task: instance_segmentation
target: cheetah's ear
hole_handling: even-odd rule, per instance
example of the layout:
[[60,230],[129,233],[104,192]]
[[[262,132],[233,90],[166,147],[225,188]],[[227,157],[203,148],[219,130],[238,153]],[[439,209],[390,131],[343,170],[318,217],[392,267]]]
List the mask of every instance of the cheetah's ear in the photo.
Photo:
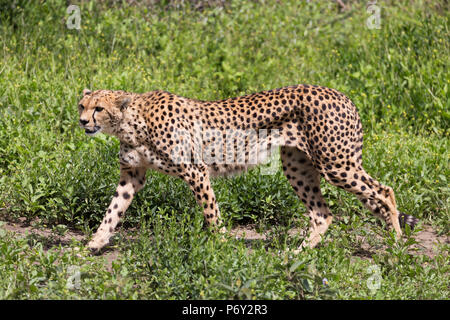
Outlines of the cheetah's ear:
[[85,88],[83,91],[83,96],[91,94],[93,92],[89,89]]
[[121,109],[119,110],[123,111],[127,108],[131,101],[132,100],[128,97],[122,97],[118,99],[117,100],[117,106]]

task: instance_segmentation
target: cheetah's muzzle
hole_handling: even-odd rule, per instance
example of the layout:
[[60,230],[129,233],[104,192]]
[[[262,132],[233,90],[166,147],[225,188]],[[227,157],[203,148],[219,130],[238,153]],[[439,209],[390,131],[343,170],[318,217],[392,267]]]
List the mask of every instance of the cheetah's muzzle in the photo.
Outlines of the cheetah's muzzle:
[[96,126],[92,129],[84,128],[86,134],[90,136],[92,136],[98,133],[99,133],[100,129],[100,127]]

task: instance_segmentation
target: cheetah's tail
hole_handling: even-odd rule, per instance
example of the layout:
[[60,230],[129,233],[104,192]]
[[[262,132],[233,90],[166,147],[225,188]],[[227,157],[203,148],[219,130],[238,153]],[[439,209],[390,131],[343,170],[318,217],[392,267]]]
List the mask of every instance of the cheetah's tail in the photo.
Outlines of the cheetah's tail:
[[399,219],[400,225],[403,229],[404,228],[406,224],[410,226],[411,230],[413,230],[415,226],[419,221],[416,217],[409,215],[399,211]]

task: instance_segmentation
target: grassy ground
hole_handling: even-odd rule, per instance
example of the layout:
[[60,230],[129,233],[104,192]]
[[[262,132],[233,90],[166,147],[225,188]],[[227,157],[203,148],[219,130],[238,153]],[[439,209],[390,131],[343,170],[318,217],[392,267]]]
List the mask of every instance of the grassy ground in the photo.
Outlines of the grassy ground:
[[[0,211],[2,222],[0,228],[0,298],[19,299],[57,298],[160,299],[310,299],[449,299],[449,260],[448,256],[449,210],[449,49],[448,8],[444,1],[389,1],[378,4],[381,10],[380,29],[369,29],[365,22],[371,18],[364,3],[355,2],[344,12],[334,2],[264,1],[233,1],[225,6],[205,6],[200,10],[186,5],[177,7],[164,2],[152,6],[86,2],[80,3],[81,30],[68,29],[65,1],[13,2],[0,1]],[[333,87],[347,94],[359,108],[365,132],[364,166],[371,175],[394,188],[400,209],[421,219],[421,225],[397,243],[353,196],[324,183],[324,194],[336,218],[322,245],[295,256],[287,252],[301,244],[307,224],[305,210],[279,169],[275,175],[261,175],[259,168],[232,179],[216,179],[213,183],[221,211],[231,230],[239,235],[224,242],[203,227],[203,216],[184,182],[152,172],[146,188],[137,195],[112,246],[102,257],[87,256],[83,244],[101,220],[118,180],[118,140],[104,136],[89,138],[79,129],[76,106],[83,87],[117,89],[141,92],[160,89],[199,99],[219,99],[299,83],[310,83]],[[240,236],[243,229],[254,236],[257,231],[265,237]]]

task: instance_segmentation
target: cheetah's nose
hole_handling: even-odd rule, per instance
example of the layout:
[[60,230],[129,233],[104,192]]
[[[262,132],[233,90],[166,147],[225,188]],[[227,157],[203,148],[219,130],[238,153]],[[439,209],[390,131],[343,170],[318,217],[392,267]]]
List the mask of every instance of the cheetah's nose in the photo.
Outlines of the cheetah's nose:
[[87,120],[80,119],[79,121],[82,126],[83,124],[83,126],[87,124],[89,121]]

